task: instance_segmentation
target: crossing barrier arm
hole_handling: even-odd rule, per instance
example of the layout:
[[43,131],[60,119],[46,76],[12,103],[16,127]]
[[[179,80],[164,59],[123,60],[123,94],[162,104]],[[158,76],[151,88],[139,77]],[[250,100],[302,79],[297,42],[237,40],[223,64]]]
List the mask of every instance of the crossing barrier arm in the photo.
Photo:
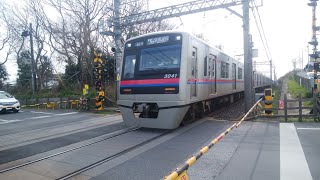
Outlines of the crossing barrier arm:
[[178,178],[182,175],[186,176],[186,174],[185,174],[189,167],[191,166],[202,156],[211,148],[227,135],[232,130],[236,127],[237,128],[261,101],[262,99],[262,98],[258,100],[238,123],[234,123],[232,126],[222,133],[216,138],[212,141],[206,146],[202,148],[201,149],[201,150],[186,161],[185,162],[184,164],[180,166],[174,171],[167,176],[164,177],[164,180],[171,180],[186,179],[185,177],[183,178]]
[[262,100],[262,98],[258,100],[245,115],[236,125],[237,129],[239,126],[245,119],[252,111]]

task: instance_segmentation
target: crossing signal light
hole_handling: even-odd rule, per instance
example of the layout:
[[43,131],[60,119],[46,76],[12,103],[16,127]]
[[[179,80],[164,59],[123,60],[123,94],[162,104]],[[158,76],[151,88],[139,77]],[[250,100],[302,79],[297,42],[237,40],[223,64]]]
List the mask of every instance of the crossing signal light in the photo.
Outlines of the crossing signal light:
[[317,1],[319,0],[310,0],[311,2],[306,4],[309,6],[313,6],[313,7],[317,6]]
[[317,46],[318,45],[318,41],[316,40],[308,42],[310,45]]
[[310,57],[315,59],[319,58],[319,54],[315,53],[316,54],[309,54]]

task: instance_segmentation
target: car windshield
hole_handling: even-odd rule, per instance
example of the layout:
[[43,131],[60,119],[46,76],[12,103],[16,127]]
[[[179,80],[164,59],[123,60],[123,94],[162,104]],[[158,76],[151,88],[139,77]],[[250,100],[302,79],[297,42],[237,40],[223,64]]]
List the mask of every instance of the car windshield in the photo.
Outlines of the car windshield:
[[0,92],[0,99],[4,99],[13,98],[13,96],[8,93],[4,92]]

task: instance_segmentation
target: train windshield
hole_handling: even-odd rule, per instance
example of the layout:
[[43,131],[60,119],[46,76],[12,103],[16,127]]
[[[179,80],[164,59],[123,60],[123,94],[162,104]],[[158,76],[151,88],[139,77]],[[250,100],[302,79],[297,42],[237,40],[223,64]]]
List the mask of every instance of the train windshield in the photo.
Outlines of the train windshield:
[[153,46],[137,48],[133,50],[125,52],[124,61],[123,67],[122,80],[143,79],[162,79],[168,74],[174,74],[174,78],[179,76],[181,59],[181,44],[168,44],[170,45]]
[[156,47],[149,48],[143,49],[141,51],[139,66],[139,71],[153,70],[162,69],[167,69],[178,68],[180,67],[181,53],[181,44],[175,44],[177,45],[172,45]]

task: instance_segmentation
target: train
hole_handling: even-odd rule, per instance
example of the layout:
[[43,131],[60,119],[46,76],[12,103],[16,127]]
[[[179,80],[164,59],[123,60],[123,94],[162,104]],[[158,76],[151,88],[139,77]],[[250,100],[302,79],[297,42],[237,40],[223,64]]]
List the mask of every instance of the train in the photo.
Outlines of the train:
[[[165,31],[146,34],[129,39],[125,42],[120,71],[121,76],[118,88],[118,99],[117,103],[122,115],[125,124],[129,126],[133,126],[162,129],[174,129],[190,121],[198,118],[211,111],[218,106],[224,103],[231,103],[244,96],[244,65],[238,60],[230,56],[218,49],[210,46],[209,44],[187,32],[177,31]],[[270,82],[268,78],[262,74],[254,72],[253,77],[253,83],[255,88],[267,86]]]

